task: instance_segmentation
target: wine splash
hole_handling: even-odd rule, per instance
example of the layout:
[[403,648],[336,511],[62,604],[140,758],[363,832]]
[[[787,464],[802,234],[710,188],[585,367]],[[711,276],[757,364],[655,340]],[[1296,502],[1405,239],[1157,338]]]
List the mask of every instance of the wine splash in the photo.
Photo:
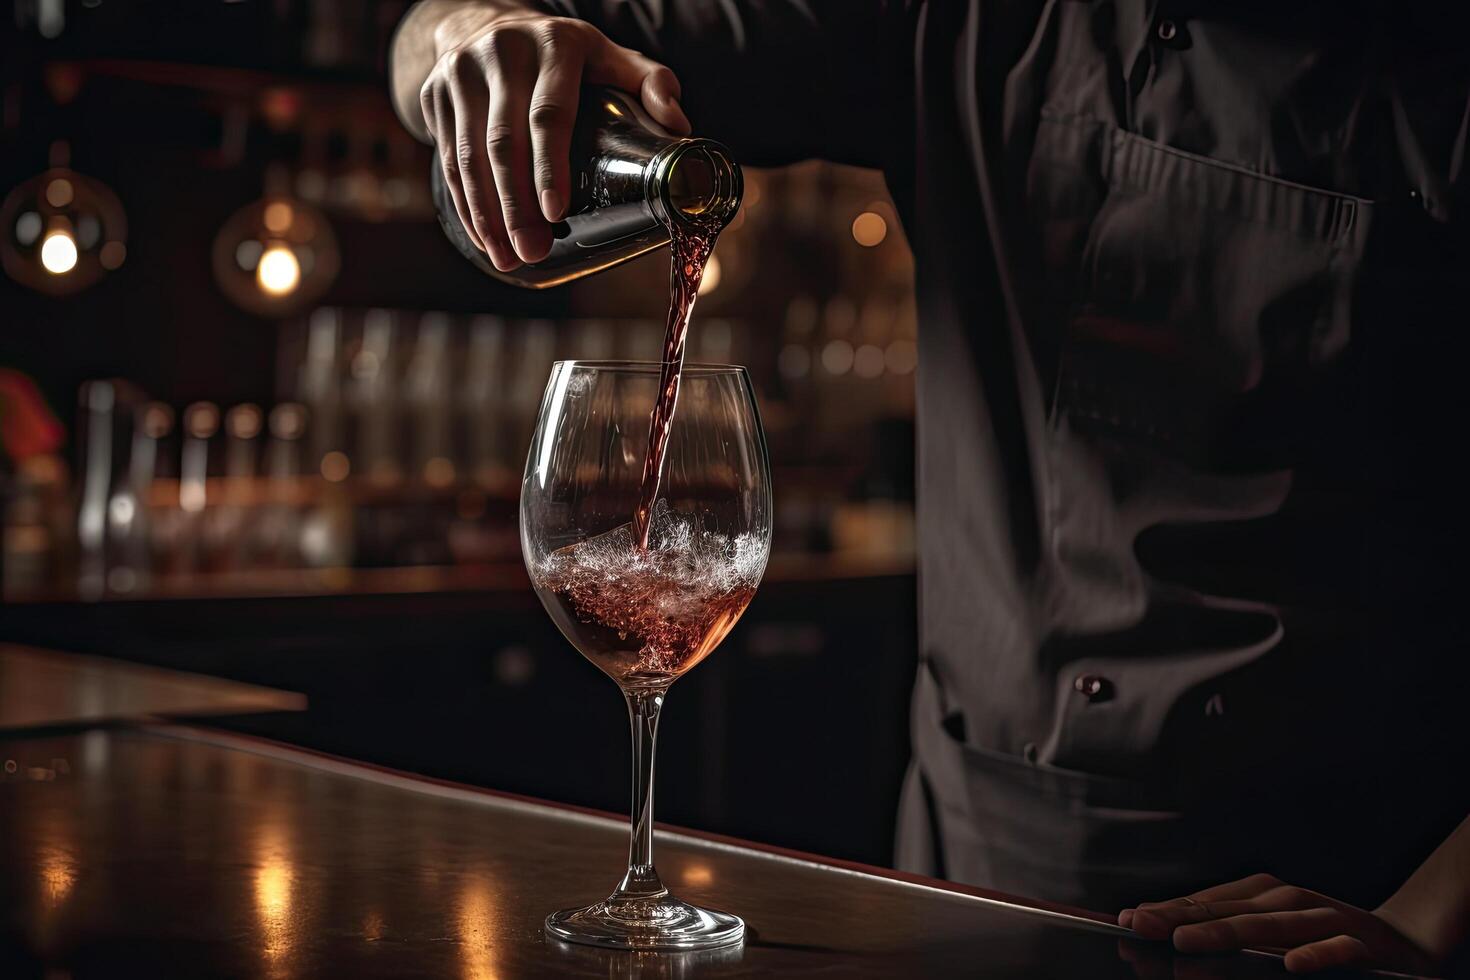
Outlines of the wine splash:
[[731,536],[702,530],[693,516],[671,513],[663,502],[652,512],[649,546],[638,548],[631,523],[554,552],[532,570],[532,581],[553,616],[585,655],[624,688],[662,687],[689,670],[719,645],[752,599],[765,565],[764,538],[754,533]]
[[657,397],[651,412],[647,447],[638,503],[633,520],[638,549],[648,548],[650,522],[659,489],[670,428],[676,408],[690,319],[707,262],[724,222],[707,218],[703,221],[669,222],[671,247],[670,306],[662,355],[662,366]]

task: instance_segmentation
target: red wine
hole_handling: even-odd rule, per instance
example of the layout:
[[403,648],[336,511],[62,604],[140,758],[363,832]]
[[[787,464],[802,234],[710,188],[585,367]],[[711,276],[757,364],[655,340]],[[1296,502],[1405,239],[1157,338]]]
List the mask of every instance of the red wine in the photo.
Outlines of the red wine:
[[670,428],[676,408],[690,318],[707,261],[714,247],[722,222],[715,220],[670,223],[671,249],[671,300],[664,343],[658,395],[651,413],[647,447],[638,503],[633,518],[637,544],[640,549],[648,548],[650,520],[658,493]]
[[763,541],[755,534],[728,536],[699,530],[691,517],[671,514],[664,505],[653,514],[649,547],[637,548],[632,524],[555,551],[532,572],[532,582],[555,621],[584,655],[624,688],[666,686],[713,651],[733,627],[755,593],[764,565]]

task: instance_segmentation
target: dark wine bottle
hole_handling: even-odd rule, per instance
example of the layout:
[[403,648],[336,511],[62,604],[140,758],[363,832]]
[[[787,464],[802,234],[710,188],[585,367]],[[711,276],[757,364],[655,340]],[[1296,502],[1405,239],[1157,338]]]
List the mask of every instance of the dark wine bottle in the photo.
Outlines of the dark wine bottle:
[[431,171],[432,193],[442,229],[457,249],[483,271],[503,281],[528,288],[547,288],[602,271],[668,244],[675,229],[687,223],[718,229],[732,220],[739,207],[743,187],[741,170],[725,147],[710,139],[673,137],[648,116],[636,97],[611,88],[583,88],[572,142],[571,163],[572,200],[565,219],[553,225],[553,242],[549,254],[540,261],[503,274],[471,241],[462,224],[437,162]]

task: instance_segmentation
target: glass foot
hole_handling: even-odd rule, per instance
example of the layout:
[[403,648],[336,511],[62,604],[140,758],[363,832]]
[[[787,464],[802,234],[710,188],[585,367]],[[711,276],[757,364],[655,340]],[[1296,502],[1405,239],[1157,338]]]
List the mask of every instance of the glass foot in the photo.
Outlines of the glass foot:
[[656,899],[609,899],[584,908],[555,912],[545,920],[545,930],[551,936],[565,941],[607,948],[643,950],[697,950],[733,945],[743,941],[746,926],[738,916],[697,907],[666,895]]

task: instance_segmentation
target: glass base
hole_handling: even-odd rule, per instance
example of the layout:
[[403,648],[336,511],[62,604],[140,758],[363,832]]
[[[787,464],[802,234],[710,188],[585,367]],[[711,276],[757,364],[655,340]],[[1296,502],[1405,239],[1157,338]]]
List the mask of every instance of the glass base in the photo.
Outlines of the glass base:
[[744,941],[745,925],[738,916],[697,907],[666,895],[656,899],[609,899],[584,908],[555,912],[544,921],[547,935],[565,941],[607,948],[637,950],[696,950],[735,945]]

